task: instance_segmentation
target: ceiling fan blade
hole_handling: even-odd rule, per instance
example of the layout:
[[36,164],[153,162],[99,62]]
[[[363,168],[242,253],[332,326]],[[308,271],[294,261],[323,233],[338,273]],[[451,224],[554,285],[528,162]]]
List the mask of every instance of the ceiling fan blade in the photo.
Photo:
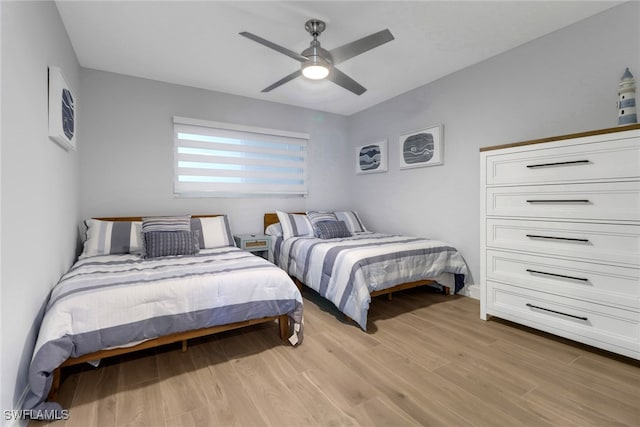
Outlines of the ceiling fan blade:
[[262,90],[261,92],[268,92],[302,75],[302,71],[298,70],[286,76],[268,87]]
[[252,40],[265,46],[277,51],[290,57],[301,62],[305,62],[309,59],[299,54],[281,46],[260,37],[248,32],[240,32],[239,34]]
[[334,66],[326,78],[331,81],[340,86],[358,95],[360,95],[366,91],[366,89],[354,80],[336,68]]
[[329,51],[333,59],[333,64],[336,65],[340,63],[363,53],[390,41],[394,40],[394,35],[387,29],[378,32],[341,46]]

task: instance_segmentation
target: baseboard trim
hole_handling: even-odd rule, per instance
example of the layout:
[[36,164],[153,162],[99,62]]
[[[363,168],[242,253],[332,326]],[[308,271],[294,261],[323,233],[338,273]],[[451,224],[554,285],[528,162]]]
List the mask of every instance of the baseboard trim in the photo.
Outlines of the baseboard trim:
[[480,286],[478,285],[467,285],[460,293],[460,294],[476,299],[480,300]]

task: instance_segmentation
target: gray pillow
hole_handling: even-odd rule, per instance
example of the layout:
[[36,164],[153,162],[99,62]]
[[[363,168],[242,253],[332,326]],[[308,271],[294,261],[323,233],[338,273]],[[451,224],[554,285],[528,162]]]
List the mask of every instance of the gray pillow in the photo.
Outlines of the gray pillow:
[[144,238],[145,259],[168,256],[188,255],[192,255],[199,252],[198,233],[190,231],[151,231],[143,234]]
[[343,221],[323,221],[315,223],[315,229],[319,238],[324,239],[328,239],[350,237],[351,234],[347,227],[346,223]]

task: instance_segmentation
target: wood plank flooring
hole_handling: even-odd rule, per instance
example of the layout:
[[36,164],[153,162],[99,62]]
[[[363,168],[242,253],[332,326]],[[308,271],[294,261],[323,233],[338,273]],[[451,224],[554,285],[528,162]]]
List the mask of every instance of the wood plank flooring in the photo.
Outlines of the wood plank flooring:
[[31,421],[29,427],[186,426],[463,426],[640,426],[640,363],[501,320],[480,321],[478,301],[465,297],[440,295],[423,288],[394,294],[393,302],[379,296],[372,302],[366,334],[311,290],[305,289],[305,341],[296,349],[279,342],[277,324],[265,324],[191,341],[188,352],[182,353],[179,344],[106,360],[100,368],[73,367],[64,374],[60,394],[62,406],[70,410],[70,419],[50,423]]

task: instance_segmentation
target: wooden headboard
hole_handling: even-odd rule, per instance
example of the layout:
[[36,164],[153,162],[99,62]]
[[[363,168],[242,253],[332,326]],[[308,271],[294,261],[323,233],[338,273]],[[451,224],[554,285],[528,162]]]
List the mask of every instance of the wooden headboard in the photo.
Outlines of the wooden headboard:
[[[279,223],[279,220],[277,214],[273,212],[269,212],[271,213],[265,213],[264,216],[264,231],[270,225],[274,224]],[[303,212],[294,212],[294,214],[299,214],[303,215],[307,213]]]
[[[150,217],[152,216],[146,216],[144,217],[140,216],[133,216],[129,217],[100,217],[92,218],[98,220],[115,222],[120,221],[142,221],[146,217]],[[203,215],[192,215],[192,218],[199,218],[214,217],[221,216],[221,214],[205,214]],[[170,215],[173,216],[175,215]]]

